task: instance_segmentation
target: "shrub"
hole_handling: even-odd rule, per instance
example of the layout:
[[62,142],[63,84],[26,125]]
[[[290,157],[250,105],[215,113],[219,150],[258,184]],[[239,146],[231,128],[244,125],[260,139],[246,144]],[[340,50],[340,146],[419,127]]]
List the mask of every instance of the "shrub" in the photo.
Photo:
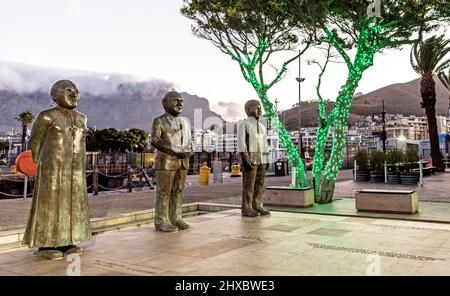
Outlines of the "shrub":
[[370,159],[370,169],[373,171],[379,171],[377,172],[383,171],[384,167],[385,155],[383,152],[379,151],[373,151],[375,152],[371,152],[369,157]]
[[414,163],[420,160],[420,157],[418,153],[415,149],[411,148],[408,148],[405,153],[405,161],[408,163]]
[[355,158],[357,164],[358,170],[362,170],[363,171],[368,170],[368,152],[366,151],[361,150],[356,153]]
[[403,152],[397,149],[396,149],[389,151],[386,155],[386,160],[388,164],[392,164],[392,165],[403,162],[404,158]]

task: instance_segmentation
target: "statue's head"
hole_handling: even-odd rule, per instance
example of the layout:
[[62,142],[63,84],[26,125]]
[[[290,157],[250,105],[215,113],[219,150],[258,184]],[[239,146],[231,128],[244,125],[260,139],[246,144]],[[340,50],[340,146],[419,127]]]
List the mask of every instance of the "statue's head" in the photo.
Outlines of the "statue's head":
[[179,93],[175,91],[171,91],[167,93],[166,93],[162,100],[162,103],[165,111],[170,114],[174,116],[177,116],[182,113],[183,109],[183,99],[180,93]]
[[51,98],[55,101],[57,105],[66,109],[75,109],[79,103],[80,97],[79,91],[74,83],[68,80],[60,80],[53,85],[51,89]]
[[262,113],[262,109],[259,101],[257,100],[250,100],[245,103],[245,111],[247,115],[247,116],[257,118],[255,119],[259,119],[261,117]]

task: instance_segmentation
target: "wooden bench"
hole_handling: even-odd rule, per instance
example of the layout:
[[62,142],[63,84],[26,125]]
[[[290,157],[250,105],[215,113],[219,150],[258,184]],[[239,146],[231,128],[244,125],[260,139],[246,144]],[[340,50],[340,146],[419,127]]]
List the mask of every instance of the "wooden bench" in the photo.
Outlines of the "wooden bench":
[[355,196],[356,210],[363,212],[373,212],[396,213],[414,214],[418,212],[419,205],[418,194],[415,190],[394,190],[372,189],[364,189],[356,192]]
[[[423,175],[425,176],[429,176],[433,174],[435,174],[436,167],[432,166],[433,167],[424,167],[423,170]],[[411,171],[418,174],[420,173],[420,169],[414,169]]]
[[266,187],[263,197],[263,204],[267,205],[304,208],[311,207],[314,205],[314,191],[311,187],[300,188],[296,188],[285,186],[272,186],[270,187]]

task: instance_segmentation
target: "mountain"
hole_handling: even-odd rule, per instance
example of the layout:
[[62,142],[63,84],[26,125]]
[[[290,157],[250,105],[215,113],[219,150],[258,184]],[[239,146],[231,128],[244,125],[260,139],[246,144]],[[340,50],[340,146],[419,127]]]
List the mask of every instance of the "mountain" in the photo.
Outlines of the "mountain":
[[[8,64],[0,64],[0,132],[4,133],[12,128],[21,131],[19,122],[13,118],[20,113],[29,109],[35,114],[50,107],[52,101],[49,94],[52,83],[60,79],[70,79],[79,87],[81,99],[77,110],[87,115],[89,126],[95,126],[99,129],[113,127],[117,129],[138,128],[150,131],[153,119],[164,112],[161,102],[162,98],[167,91],[174,89],[174,84],[158,80],[152,80],[137,82],[119,75],[105,75],[86,73],[71,72],[58,75],[58,71],[54,70],[50,71],[44,68],[31,67],[32,71],[27,67]],[[208,99],[182,92],[184,100],[184,111],[181,115],[188,118],[194,124],[194,109],[201,109],[203,120],[208,117],[216,117],[223,121],[222,116],[210,110]],[[18,79],[11,80],[11,76]]]
[[[138,128],[150,131],[153,119],[164,112],[161,102],[161,100],[167,89],[162,88],[152,95],[143,93],[134,88],[133,85],[121,85],[126,91],[119,89],[116,94],[108,95],[93,95],[89,93],[82,93],[80,103],[77,110],[87,115],[89,126],[95,126],[100,129],[104,128],[113,127],[117,129]],[[42,110],[50,108],[51,101],[49,93],[39,91],[23,94],[18,93],[10,90],[0,90],[0,131],[4,132],[13,128],[19,131],[19,122],[14,119],[19,113],[29,109],[35,114]],[[197,96],[186,93],[181,93],[184,99],[184,112],[181,114],[186,117],[193,123],[194,121],[194,109],[201,109],[203,118],[214,116],[219,118],[223,121],[222,117],[218,114],[210,110],[208,100]]]
[[[425,116],[425,111],[420,104],[421,100],[420,93],[420,78],[409,82],[393,84],[366,94],[359,93],[355,96],[350,110],[349,123],[353,124],[362,117],[382,111],[383,99],[385,106],[385,112],[393,114],[401,114],[408,115]],[[318,117],[317,102],[302,102],[301,107],[302,126],[307,127],[316,126]],[[449,100],[450,93],[440,82],[436,76],[436,90],[437,96],[436,109],[437,115],[447,116],[448,112]],[[288,130],[294,130],[298,129],[298,108],[293,108],[283,112],[281,118],[284,122]],[[327,114],[330,112],[334,102],[330,102],[327,106]]]

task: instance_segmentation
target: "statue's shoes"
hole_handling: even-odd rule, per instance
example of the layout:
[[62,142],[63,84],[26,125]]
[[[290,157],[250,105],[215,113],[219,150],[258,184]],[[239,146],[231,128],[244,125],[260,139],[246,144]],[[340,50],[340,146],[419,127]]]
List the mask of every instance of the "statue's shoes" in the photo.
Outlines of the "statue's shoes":
[[247,211],[242,211],[242,216],[252,217],[256,217],[258,214],[258,212],[252,209],[253,210]]
[[270,211],[262,207],[262,208],[255,210],[260,213],[261,216],[268,215],[270,215]]
[[37,256],[44,259],[51,260],[59,260],[64,258],[62,257],[64,257],[62,252],[56,249],[48,249],[44,250],[38,250],[37,252]]
[[175,232],[179,229],[171,224],[161,224],[159,225],[155,225],[155,229],[159,231],[166,232]]
[[184,230],[191,229],[191,226],[182,220],[181,220],[176,223],[176,227],[180,230]]
[[62,247],[56,249],[60,250],[62,253],[67,254],[84,254],[85,251],[84,248],[74,245],[68,245],[70,246],[66,246]]

